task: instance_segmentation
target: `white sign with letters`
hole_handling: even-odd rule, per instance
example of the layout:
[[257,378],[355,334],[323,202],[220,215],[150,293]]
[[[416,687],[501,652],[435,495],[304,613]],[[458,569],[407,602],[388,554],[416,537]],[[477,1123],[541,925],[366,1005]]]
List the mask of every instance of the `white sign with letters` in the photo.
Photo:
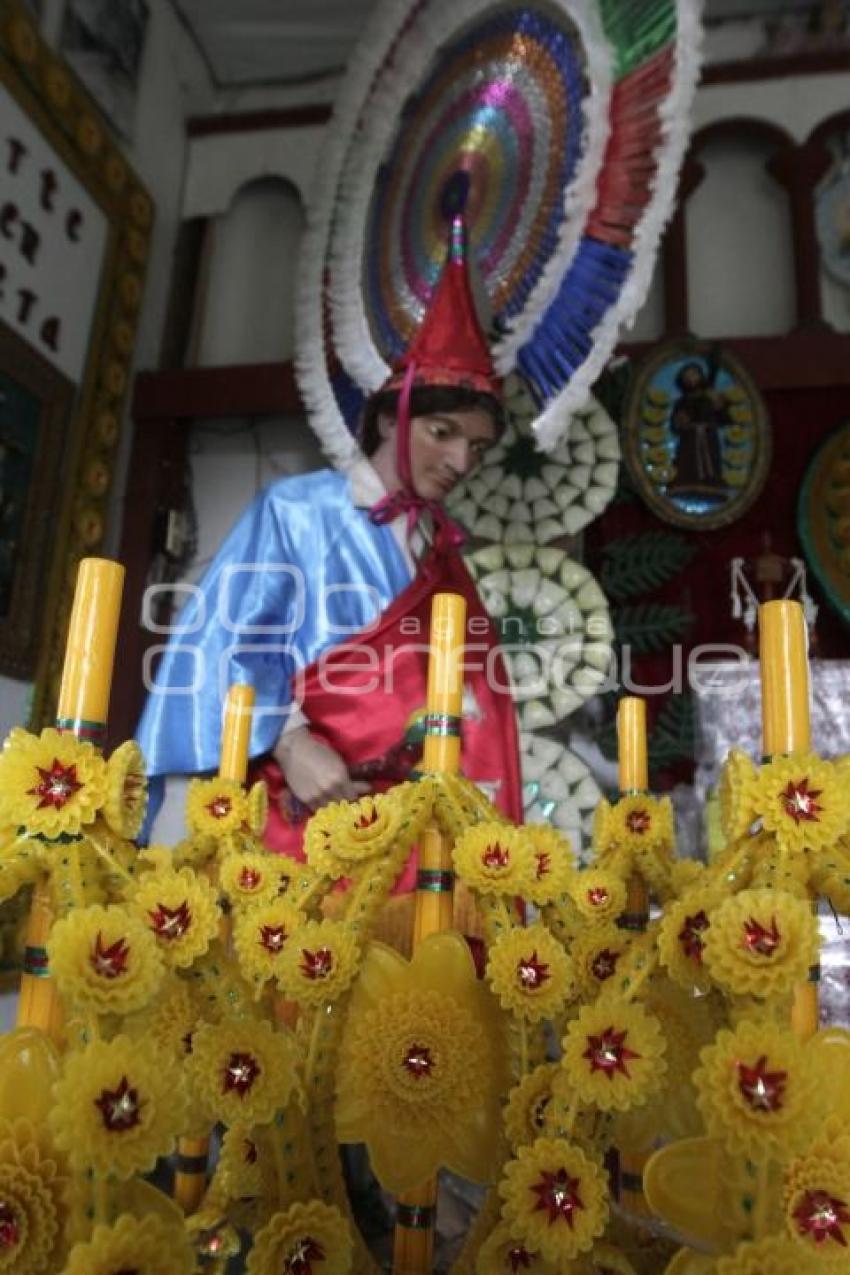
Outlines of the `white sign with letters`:
[[0,317],[61,372],[77,384],[82,380],[105,256],[109,224],[106,216],[4,85],[0,84],[0,313]]

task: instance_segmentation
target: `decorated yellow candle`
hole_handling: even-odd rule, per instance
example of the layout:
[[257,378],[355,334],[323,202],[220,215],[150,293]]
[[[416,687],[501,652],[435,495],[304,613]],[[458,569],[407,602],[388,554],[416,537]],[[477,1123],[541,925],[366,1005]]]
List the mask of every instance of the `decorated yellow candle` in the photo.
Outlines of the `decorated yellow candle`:
[[56,719],[57,729],[70,732],[97,745],[102,745],[107,718],[121,601],[125,571],[122,565],[112,560],[89,558],[80,562],[68,634]]
[[432,605],[430,639],[425,742],[423,752],[423,769],[455,773],[459,766],[461,741],[460,736],[463,683],[463,655],[466,609],[465,599],[453,594],[436,594]]
[[648,771],[646,721],[646,705],[644,700],[636,697],[624,697],[619,702],[617,712],[618,760],[619,770],[619,786],[622,794],[636,791],[645,792],[648,787]]
[[225,706],[219,773],[220,778],[244,783],[247,775],[252,718],[256,692],[252,686],[234,683],[228,690]]
[[808,751],[810,744],[809,672],[805,618],[800,604],[789,599],[764,603],[759,609],[759,635],[763,729],[763,751],[767,756]]

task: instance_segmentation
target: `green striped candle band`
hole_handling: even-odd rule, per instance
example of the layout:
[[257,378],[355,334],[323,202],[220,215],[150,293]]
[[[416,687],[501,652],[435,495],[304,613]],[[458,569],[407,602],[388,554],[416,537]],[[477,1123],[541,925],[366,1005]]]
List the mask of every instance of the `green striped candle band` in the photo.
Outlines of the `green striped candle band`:
[[451,737],[460,737],[462,716],[444,713],[428,713],[425,720],[425,734],[430,736]]
[[421,1206],[409,1205],[399,1202],[397,1206],[396,1225],[405,1229],[418,1230],[424,1230],[429,1229],[433,1226],[435,1218],[435,1206]]
[[25,974],[40,978],[47,978],[50,974],[47,951],[44,947],[36,946],[25,946],[23,968]]
[[633,797],[650,797],[651,793],[649,789],[637,787],[620,790],[620,798]]
[[619,928],[632,931],[644,931],[648,923],[648,916],[643,913],[623,913],[618,919],[617,923]]
[[77,718],[56,718],[55,723],[56,730],[61,733],[70,733],[83,740],[90,742],[99,747],[105,742],[107,726],[105,722],[100,722]]
[[454,886],[454,874],[451,870],[425,869],[419,868],[417,875],[417,889],[436,893],[451,892]]

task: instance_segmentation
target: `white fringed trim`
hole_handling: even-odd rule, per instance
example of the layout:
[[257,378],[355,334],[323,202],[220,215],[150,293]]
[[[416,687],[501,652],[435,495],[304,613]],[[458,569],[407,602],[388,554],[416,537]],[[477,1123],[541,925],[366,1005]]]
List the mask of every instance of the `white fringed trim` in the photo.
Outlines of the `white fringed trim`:
[[376,74],[409,16],[410,0],[385,0],[369,18],[338,93],[334,112],[324,140],[321,160],[316,165],[316,180],[307,211],[307,227],[302,239],[295,296],[295,366],[299,387],[314,431],[326,456],[335,465],[344,469],[360,452],[338,407],[328,374],[328,362],[323,330],[323,280],[332,220],[336,207],[338,179],[361,113]]
[[[415,85],[420,84],[437,52],[465,23],[490,8],[493,0],[438,0],[407,35],[392,68],[386,67],[345,165],[338,201],[345,211],[335,226],[331,248],[331,303],[335,347],[348,373],[369,392],[381,387],[391,371],[374,342],[365,311],[362,280],[362,252],[376,171],[392,142],[401,107]],[[612,57],[595,8],[577,0],[558,0],[558,5],[577,29],[586,56],[589,90],[581,106],[584,115],[582,153],[575,176],[564,194],[564,215],[557,246],[510,334],[494,348],[494,359],[501,374],[507,374],[514,365],[516,354],[551,300],[577,249],[585,222],[596,200],[596,183],[608,136]]]
[[618,299],[592,334],[593,347],[588,357],[577,370],[563,391],[553,399],[532,426],[540,448],[547,452],[557,445],[569,423],[572,413],[580,409],[613,350],[622,326],[633,321],[645,298],[650,285],[661,234],[674,210],[679,172],[689,137],[691,111],[699,73],[702,31],[700,21],[703,0],[678,0],[675,67],[670,92],[660,106],[662,129],[659,165],[653,181],[653,195],[636,229],[633,244],[635,258],[632,271]]

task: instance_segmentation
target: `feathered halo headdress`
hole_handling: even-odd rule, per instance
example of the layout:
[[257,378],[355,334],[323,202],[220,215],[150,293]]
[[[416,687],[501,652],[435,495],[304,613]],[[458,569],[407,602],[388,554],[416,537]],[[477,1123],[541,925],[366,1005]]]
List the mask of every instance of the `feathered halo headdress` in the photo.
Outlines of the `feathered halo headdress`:
[[353,433],[365,397],[385,387],[416,338],[440,279],[445,252],[445,200],[462,173],[470,249],[493,312],[492,362],[498,378],[519,371],[541,409],[533,428],[541,448],[558,444],[648,289],[660,234],[673,205],[697,74],[700,0],[556,0],[511,6],[489,0],[383,0],[375,9],[340,91],[309,215],[298,293],[297,372],[314,430],[333,463],[347,465],[358,451]]

